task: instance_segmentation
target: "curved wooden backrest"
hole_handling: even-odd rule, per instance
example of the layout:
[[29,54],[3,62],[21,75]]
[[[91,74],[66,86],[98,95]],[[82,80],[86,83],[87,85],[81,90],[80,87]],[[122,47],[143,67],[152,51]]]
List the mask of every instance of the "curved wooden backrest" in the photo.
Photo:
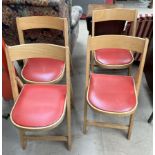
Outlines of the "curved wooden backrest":
[[16,20],[17,27],[19,38],[20,44],[24,44],[24,37],[23,32],[24,30],[35,29],[40,29],[44,28],[60,30],[63,31],[64,35],[65,45],[68,46],[68,27],[67,18],[54,17],[48,16],[31,16],[27,17],[17,17]]
[[20,82],[19,79],[20,81],[19,77],[16,76],[14,66],[14,61],[19,60],[31,58],[52,58],[62,60],[66,62],[66,81],[68,88],[67,86],[68,91],[67,89],[68,94],[70,91],[70,65],[69,52],[69,48],[67,47],[50,44],[45,44],[36,43],[32,44],[25,44],[13,46],[6,46],[6,55],[9,72],[10,77],[11,81],[11,85],[13,94],[13,96],[15,102],[19,94],[18,89],[17,83]]
[[140,53],[143,53],[146,39],[136,37],[121,35],[103,35],[101,36],[96,36],[90,37],[89,35],[89,49],[91,50],[95,50],[105,48],[116,48],[125,49],[133,51],[136,51]]
[[52,58],[65,61],[66,54],[65,53],[66,49],[65,47],[51,44],[38,43],[35,43],[31,44],[25,44],[13,46],[8,46],[7,48],[10,59],[10,61],[23,60],[23,59],[34,58]]
[[[125,21],[132,22],[131,35],[135,36],[136,27],[137,17],[137,10],[122,8],[114,8],[110,9],[96,10],[93,11],[92,18],[92,34],[94,37],[95,26],[95,22],[110,21],[117,21],[115,20],[121,21]],[[115,29],[115,26],[114,27]]]
[[17,24],[21,30],[26,30],[30,29],[43,28],[55,29],[63,31],[64,29],[64,19],[62,18],[57,17],[43,16],[30,16],[28,17],[17,17],[16,20]]
[[135,81],[137,93],[138,95],[139,91],[141,82],[145,61],[148,45],[149,40],[146,38],[147,39],[137,37],[121,35],[104,35],[100,36],[92,36],[94,37],[89,36],[88,38],[87,53],[86,70],[86,87],[87,87],[89,79],[90,65],[91,61],[90,60],[90,55],[91,51],[92,51],[103,48],[114,48],[125,49],[133,51],[135,51],[142,54],[142,56],[140,64],[137,72],[135,77]]
[[137,11],[132,9],[118,8],[113,8],[111,9],[95,10],[93,12],[92,17],[92,21],[95,22],[105,21],[114,20],[121,20],[130,21],[134,21],[135,19],[135,15],[137,19]]

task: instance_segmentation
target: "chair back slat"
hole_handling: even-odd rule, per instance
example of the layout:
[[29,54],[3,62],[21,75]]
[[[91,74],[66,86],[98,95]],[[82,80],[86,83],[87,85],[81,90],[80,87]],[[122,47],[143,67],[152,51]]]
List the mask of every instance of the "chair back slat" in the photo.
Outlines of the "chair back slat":
[[62,46],[55,45],[49,44],[39,44],[35,43],[33,44],[25,44],[9,47],[8,46],[8,50],[11,62],[12,61],[21,60],[31,58],[52,58],[65,61],[65,56],[66,58],[65,52],[66,48]]
[[134,21],[135,19],[135,14],[137,14],[137,11],[132,9],[115,8],[114,8],[112,9],[107,9],[99,10],[95,10],[94,9],[92,18],[93,22],[98,22],[102,21],[117,20],[130,21]]
[[17,27],[19,38],[20,44],[24,44],[25,43],[24,38],[24,37],[23,31],[25,30],[36,29],[54,29],[58,30],[63,31],[65,46],[67,46],[69,45],[68,38],[68,25],[67,18],[63,18],[47,16],[30,16],[26,17],[17,17],[16,19]]
[[141,53],[143,53],[144,49],[145,41],[145,39],[134,37],[122,35],[101,35],[103,36],[89,37],[90,41],[90,47],[89,45],[90,50],[94,51],[95,50],[105,48],[116,48],[125,49],[138,52]]
[[[132,28],[130,30],[130,34],[133,36],[135,36],[136,31],[137,15],[137,10],[133,9],[119,8],[114,8],[112,9],[95,10],[93,11],[92,20],[92,35],[93,37],[96,33],[95,32],[96,28],[95,27],[95,23],[97,24],[99,22],[114,21],[118,21],[131,22],[131,26]],[[113,32],[113,30],[110,31]],[[125,28],[125,23],[124,26]],[[123,29],[122,32],[123,34]],[[110,34],[112,34],[111,32]]]
[[35,29],[40,28],[44,28],[55,29],[63,31],[64,29],[64,20],[65,19],[56,17],[44,16],[33,16],[29,17],[17,17],[16,20],[17,24],[20,28],[22,30]]

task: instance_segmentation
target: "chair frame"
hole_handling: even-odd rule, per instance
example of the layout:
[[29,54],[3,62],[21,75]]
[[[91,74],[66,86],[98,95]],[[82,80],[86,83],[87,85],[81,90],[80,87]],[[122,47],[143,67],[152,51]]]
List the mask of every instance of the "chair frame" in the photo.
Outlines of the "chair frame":
[[[68,148],[70,151],[71,147],[71,108],[70,97],[71,99],[70,90],[71,92],[70,66],[69,49],[70,48],[51,44],[43,44],[39,43],[41,44],[26,44],[14,46],[6,46],[6,55],[8,66],[11,83],[14,101],[15,103],[13,107],[14,109],[17,100],[20,94],[18,90],[18,86],[19,84],[22,88],[24,85],[22,84],[20,85],[19,78],[15,73],[14,65],[14,61],[26,59],[31,58],[36,58],[40,57],[45,58],[54,58],[65,61],[66,67],[65,74],[66,72],[66,81],[67,89],[66,102],[66,106],[63,114],[61,118],[55,123],[45,127],[33,127],[35,128],[21,126],[15,123],[12,118],[12,110],[10,117],[13,124],[19,129],[20,137],[20,142],[23,149],[25,149],[28,140],[45,140],[62,141],[66,141],[68,145]],[[31,132],[38,131],[43,131],[50,130],[54,128],[60,124],[63,120],[65,113],[66,109],[67,111],[67,136],[39,136],[33,135],[35,136],[26,135],[27,130],[28,131],[33,131]],[[34,52],[31,51],[36,51]]]
[[[111,128],[126,130],[128,131],[128,139],[130,139],[133,126],[135,112],[138,104],[137,100],[136,105],[131,111],[119,113],[117,112],[110,112],[101,110],[95,107],[90,104],[88,99],[88,95],[90,76],[91,56],[91,52],[95,51],[96,49],[103,48],[116,48],[125,49],[133,51],[135,51],[142,54],[142,58],[139,66],[138,71],[134,77],[135,85],[135,91],[136,99],[138,98],[142,77],[145,60],[148,46],[148,38],[144,39],[136,37],[120,35],[104,35],[100,36],[97,36],[93,37],[89,36],[88,39],[87,49],[86,62],[86,77],[85,94],[84,113],[84,122],[83,131],[85,135],[86,133],[87,126],[93,126]],[[123,117],[128,116],[130,117],[129,121],[129,125],[125,125],[114,123],[101,122],[93,121],[88,120],[87,117],[88,109],[87,104],[89,105],[90,109],[92,109],[103,114],[118,116]]]
[[23,31],[31,29],[44,29],[42,28],[54,29],[58,30],[63,31],[64,38],[65,44],[65,46],[67,46],[69,45],[68,38],[68,25],[67,18],[63,18],[48,16],[29,16],[27,17],[17,17],[16,20],[17,27],[19,38],[20,44],[24,44],[25,42],[24,38],[24,34]]
[[[96,22],[100,22],[114,20],[125,21],[132,22],[130,32],[131,36],[135,36],[136,32],[137,16],[137,11],[132,9],[116,8],[114,8],[112,9],[94,10],[92,16],[92,36],[95,36],[95,24]],[[102,63],[98,62],[95,56],[94,57],[93,55],[94,59],[92,59],[92,65],[91,69],[94,70],[94,64],[99,66],[104,69],[124,69],[128,68],[128,75],[130,75],[131,66],[134,60],[127,64],[121,65],[103,65]],[[130,50],[130,52],[132,56],[132,52]]]
[[[20,45],[21,44],[25,44],[24,36],[24,32],[25,30],[36,29],[44,29],[42,28],[54,29],[58,30],[63,31],[64,40],[65,42],[65,46],[69,46],[68,33],[68,25],[67,18],[54,17],[50,16],[31,16],[27,17],[17,17],[16,20],[17,27],[19,38]],[[29,83],[56,83],[60,81],[63,77],[64,76],[65,68],[64,68],[62,73],[57,79],[47,82],[39,82],[33,81],[26,79],[21,75],[23,79]],[[72,65],[71,54],[70,56],[70,60],[71,68],[73,68]],[[26,61],[24,61],[25,66],[26,65]]]

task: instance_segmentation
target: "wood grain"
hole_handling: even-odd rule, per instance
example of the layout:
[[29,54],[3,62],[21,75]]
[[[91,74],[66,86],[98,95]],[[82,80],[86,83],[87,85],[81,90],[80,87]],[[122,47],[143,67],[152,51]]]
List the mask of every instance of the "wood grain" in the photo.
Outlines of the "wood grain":
[[[130,139],[134,121],[134,116],[138,103],[137,99],[138,97],[141,83],[144,65],[148,46],[148,38],[144,39],[137,37],[130,36],[116,35],[105,35],[101,36],[89,36],[88,39],[87,47],[86,60],[86,84],[85,89],[86,95],[85,93],[84,110],[84,115],[83,132],[86,133],[86,129],[88,125],[91,126],[104,127],[109,128],[113,128],[125,130],[128,130],[128,139]],[[122,48],[124,49],[136,51],[142,54],[142,58],[137,72],[136,72],[134,89],[135,91],[136,101],[135,108],[134,106],[131,110],[124,112],[117,112],[105,111],[98,108],[94,106],[93,105],[89,100],[88,95],[89,88],[90,76],[91,71],[90,70],[91,61],[90,53],[95,50],[102,48]],[[124,125],[104,122],[90,121],[87,117],[87,104],[94,112],[98,112],[103,114],[119,116],[123,117],[130,116],[130,118],[129,125]]]

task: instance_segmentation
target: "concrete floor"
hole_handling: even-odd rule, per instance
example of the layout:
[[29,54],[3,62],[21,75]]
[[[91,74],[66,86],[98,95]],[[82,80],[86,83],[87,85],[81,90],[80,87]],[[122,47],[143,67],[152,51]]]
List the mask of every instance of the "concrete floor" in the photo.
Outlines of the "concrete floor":
[[122,5],[122,7],[126,8],[137,9],[139,14],[152,14],[153,13],[153,9],[148,8],[149,2],[150,1],[144,0],[135,0],[137,1],[133,0],[129,0],[127,1],[117,1],[116,4],[118,4]]
[[[148,8],[148,5],[150,1],[148,0],[116,0],[116,3],[118,6],[119,7],[129,8],[138,9],[139,14],[144,13],[149,14],[153,12],[153,9]],[[82,0],[72,0],[73,5],[80,5],[83,9],[84,13],[87,14],[88,4],[99,4],[104,3],[105,0],[84,0],[86,1]]]
[[[72,143],[72,147],[71,151],[67,151],[65,143],[61,142],[42,142],[28,142],[27,148],[23,151],[20,146],[18,134],[18,130],[14,127],[10,121],[3,119],[2,125],[3,133],[3,145],[2,143],[3,151],[3,155],[153,155],[153,125],[147,123],[147,120],[150,115],[152,111],[152,104],[149,90],[144,75],[143,77],[141,89],[139,97],[139,104],[136,113],[134,125],[131,140],[127,140],[125,132],[120,130],[110,129],[104,128],[88,127],[88,131],[85,136],[82,131],[83,123],[83,107],[85,76],[85,58],[87,39],[88,33],[86,29],[86,25],[85,21],[80,21],[80,30],[78,39],[72,57],[73,57],[74,73],[72,78],[74,93],[74,107],[72,111],[72,132],[73,138]],[[128,118],[122,118],[110,117],[103,115],[99,114],[89,110],[88,117],[92,119],[96,119],[100,121],[104,120],[105,121],[128,123]],[[47,133],[63,134],[62,133],[66,132],[66,119],[60,126],[53,130]]]

